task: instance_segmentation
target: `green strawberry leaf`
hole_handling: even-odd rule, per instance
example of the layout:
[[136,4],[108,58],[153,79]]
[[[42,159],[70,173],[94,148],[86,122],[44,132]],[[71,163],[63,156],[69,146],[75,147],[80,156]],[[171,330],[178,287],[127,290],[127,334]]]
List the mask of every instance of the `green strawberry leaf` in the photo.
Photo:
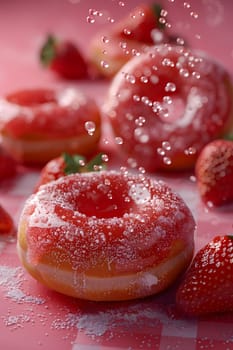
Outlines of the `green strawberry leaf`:
[[99,153],[88,162],[86,164],[86,158],[80,155],[71,155],[67,153],[63,153],[62,155],[66,166],[65,165],[64,171],[66,175],[77,173],[87,172],[98,171],[102,170],[106,168],[106,166],[103,162],[103,153]]

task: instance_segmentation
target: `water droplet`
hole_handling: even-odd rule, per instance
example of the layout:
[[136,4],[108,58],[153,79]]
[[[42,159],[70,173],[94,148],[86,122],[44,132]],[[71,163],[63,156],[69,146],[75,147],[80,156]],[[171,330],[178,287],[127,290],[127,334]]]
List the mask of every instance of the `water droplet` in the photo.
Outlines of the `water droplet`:
[[128,158],[127,161],[128,165],[132,168],[136,168],[137,166],[137,161],[133,158]]
[[187,155],[192,155],[196,153],[196,151],[195,147],[190,147],[183,152]]
[[169,165],[173,164],[172,163],[171,159],[168,157],[164,157],[163,160],[164,164]]
[[177,37],[176,41],[178,45],[182,45],[182,47],[185,43],[185,40],[183,38]]
[[169,105],[173,103],[171,102],[173,102],[171,97],[169,96],[165,96],[164,95],[163,100],[164,103]]
[[131,33],[132,32],[128,29],[126,27],[123,31],[124,34],[126,35],[130,35]]
[[179,74],[184,77],[186,78],[189,77],[189,71],[187,69],[183,68],[182,67],[179,71]]
[[190,177],[190,181],[195,183],[197,181],[196,176],[192,175]]
[[141,99],[142,103],[146,104],[144,105],[152,106],[153,105],[151,100],[146,96],[142,96]]
[[143,124],[144,124],[146,120],[145,117],[141,116],[140,116],[135,120],[135,124],[138,126],[143,126]]
[[119,1],[119,4],[118,2],[119,6],[124,7],[125,5],[126,4],[122,1]]
[[87,18],[87,23],[91,24],[95,23],[95,18],[92,16],[87,16],[86,20]]
[[140,81],[144,83],[148,83],[148,77],[145,76],[141,76],[140,79]]
[[108,62],[107,62],[103,60],[102,59],[101,63],[100,63],[102,67],[106,69],[110,67],[109,66]]
[[162,62],[163,67],[164,66],[167,66],[174,67],[175,65],[173,61],[168,58],[164,58]]
[[128,74],[128,72],[125,76],[125,78],[129,83],[134,84],[135,84],[136,80],[135,76],[131,74]]
[[200,73],[195,71],[193,71],[192,74],[192,76],[196,78],[196,79],[200,79],[201,77]]
[[123,144],[123,139],[120,137],[115,137],[115,143],[119,145]]
[[159,21],[161,24],[165,24],[166,23],[166,19],[162,17],[161,18],[160,16]]
[[167,151],[171,150],[171,146],[169,142],[167,141],[163,141],[162,144],[163,149],[167,150]]
[[125,42],[120,42],[119,45],[122,49],[126,49],[127,47],[127,43]]
[[192,11],[191,10],[190,15],[191,17],[195,19],[198,19],[199,16],[196,12]]
[[143,128],[141,127],[137,128],[134,131],[134,135],[135,139],[141,143],[147,143],[149,140],[149,135],[146,133],[145,132]]
[[165,91],[168,92],[175,92],[176,90],[176,85],[174,83],[170,82],[168,82],[165,87]]
[[80,159],[78,162],[80,166],[85,166],[85,164],[86,164],[84,159]]
[[113,18],[109,17],[108,16],[108,20],[110,23],[114,23],[115,21]]
[[139,95],[133,95],[133,100],[137,102],[139,102],[141,99]]
[[162,156],[166,155],[165,154],[165,150],[159,147],[158,149],[157,147],[157,153]]
[[106,36],[102,36],[102,42],[105,43],[109,43],[109,38]]
[[101,161],[108,162],[109,158],[107,154],[102,154],[101,159],[103,160]]
[[164,9],[161,9],[160,15],[163,17],[166,17],[168,15],[168,11]]
[[85,128],[88,133],[88,134],[92,136],[94,134],[96,127],[95,123],[91,121],[87,121],[86,123],[85,121]]
[[184,4],[184,8],[185,8],[189,9],[191,6],[188,2],[184,2],[183,6]]

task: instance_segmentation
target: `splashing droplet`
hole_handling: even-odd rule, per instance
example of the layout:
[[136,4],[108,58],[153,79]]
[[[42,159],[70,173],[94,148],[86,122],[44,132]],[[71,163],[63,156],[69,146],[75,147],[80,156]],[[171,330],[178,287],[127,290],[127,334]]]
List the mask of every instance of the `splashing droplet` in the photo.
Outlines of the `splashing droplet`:
[[102,36],[102,42],[105,43],[109,43],[109,38],[106,36]]
[[164,164],[169,165],[173,164],[172,163],[171,159],[168,157],[164,157],[163,160]]
[[103,60],[100,62],[100,63],[102,67],[106,69],[110,67],[109,66],[108,62],[107,62]]
[[91,24],[95,23],[95,18],[92,16],[87,16],[86,20],[87,18],[87,23]]
[[168,82],[165,87],[165,91],[168,92],[175,92],[176,90],[176,85],[174,83],[170,82]]
[[88,133],[88,134],[92,136],[94,134],[96,127],[95,123],[91,121],[87,121],[86,123],[85,121],[85,128]]
[[118,146],[119,145],[123,144],[123,139],[120,137],[115,137],[115,142]]

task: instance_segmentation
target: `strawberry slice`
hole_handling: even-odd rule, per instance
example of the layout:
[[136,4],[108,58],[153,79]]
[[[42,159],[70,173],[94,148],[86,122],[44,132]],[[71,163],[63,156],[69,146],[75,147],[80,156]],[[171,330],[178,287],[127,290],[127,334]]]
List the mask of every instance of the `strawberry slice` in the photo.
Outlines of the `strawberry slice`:
[[233,179],[233,142],[229,140],[218,139],[220,140],[215,140],[206,145],[201,152],[197,160],[195,170],[197,181],[197,183],[201,197],[204,202],[209,205],[220,206],[227,203],[233,202],[233,185],[232,187]]
[[49,35],[46,40],[40,51],[40,60],[43,65],[49,68],[60,76],[66,79],[72,80],[73,79],[80,79],[87,78],[88,74],[88,67],[87,63],[84,58],[79,49],[72,41],[68,40],[63,40],[59,41],[58,39],[51,35]]
[[122,38],[136,40],[145,43],[152,44],[154,43],[153,34],[153,30],[157,30],[161,31],[161,36],[164,29],[165,31],[165,24],[161,21],[162,17],[161,15],[162,11],[162,7],[158,4],[149,5],[147,4],[141,4],[133,9],[126,17],[116,24],[115,31],[119,33]]
[[224,235],[222,236],[217,236],[197,253],[177,292],[176,299],[178,307],[187,314],[192,315],[199,315],[222,312],[233,311],[233,235]]
[[14,225],[13,220],[7,211],[0,205],[0,234],[8,234],[13,232],[14,230]]
[[71,155],[67,153],[63,153],[61,156],[51,160],[45,165],[41,172],[39,180],[36,186],[34,191],[36,192],[40,186],[44,184],[55,180],[61,177],[66,176],[70,174],[88,172],[101,170],[104,168],[103,159],[103,155],[101,152],[89,160],[82,156],[78,155]]

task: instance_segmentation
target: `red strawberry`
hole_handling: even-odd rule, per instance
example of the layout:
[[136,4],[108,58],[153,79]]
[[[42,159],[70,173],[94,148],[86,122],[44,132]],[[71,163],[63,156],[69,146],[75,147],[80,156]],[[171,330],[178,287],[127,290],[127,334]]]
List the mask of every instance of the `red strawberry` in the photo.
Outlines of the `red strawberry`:
[[228,140],[215,140],[205,146],[197,159],[195,171],[196,172],[197,184],[202,198],[205,203],[211,205],[219,206],[229,202],[233,202],[233,142]]
[[0,147],[0,181],[2,181],[12,177],[16,174],[16,168],[17,166],[15,160],[9,155]]
[[0,205],[0,234],[5,234],[12,233],[14,230],[14,226],[13,221],[11,217],[5,209]]
[[222,236],[217,236],[197,253],[177,292],[176,299],[178,307],[186,313],[190,315],[198,315],[221,312],[233,311],[233,236],[227,235]]
[[116,24],[115,31],[119,33],[122,37],[126,39],[130,39],[138,41],[145,43],[154,44],[153,34],[153,30],[157,30],[161,32],[161,36],[163,36],[162,29],[165,29],[164,19],[161,15],[162,9],[159,4],[147,5],[149,4],[141,4],[133,9],[133,11],[126,17]]
[[48,162],[44,167],[41,172],[39,180],[36,186],[34,191],[36,192],[40,186],[44,184],[55,180],[61,177],[74,173],[78,173],[94,171],[103,168],[103,160],[102,158],[103,154],[101,153],[96,156],[88,161],[82,156],[78,155],[70,155],[65,153],[60,156]]
[[88,66],[83,56],[77,47],[73,42],[66,40],[62,41],[58,41],[53,35],[49,35],[45,43],[42,47],[40,53],[40,59],[42,63],[60,76],[66,79],[79,79],[86,78],[88,74]]

